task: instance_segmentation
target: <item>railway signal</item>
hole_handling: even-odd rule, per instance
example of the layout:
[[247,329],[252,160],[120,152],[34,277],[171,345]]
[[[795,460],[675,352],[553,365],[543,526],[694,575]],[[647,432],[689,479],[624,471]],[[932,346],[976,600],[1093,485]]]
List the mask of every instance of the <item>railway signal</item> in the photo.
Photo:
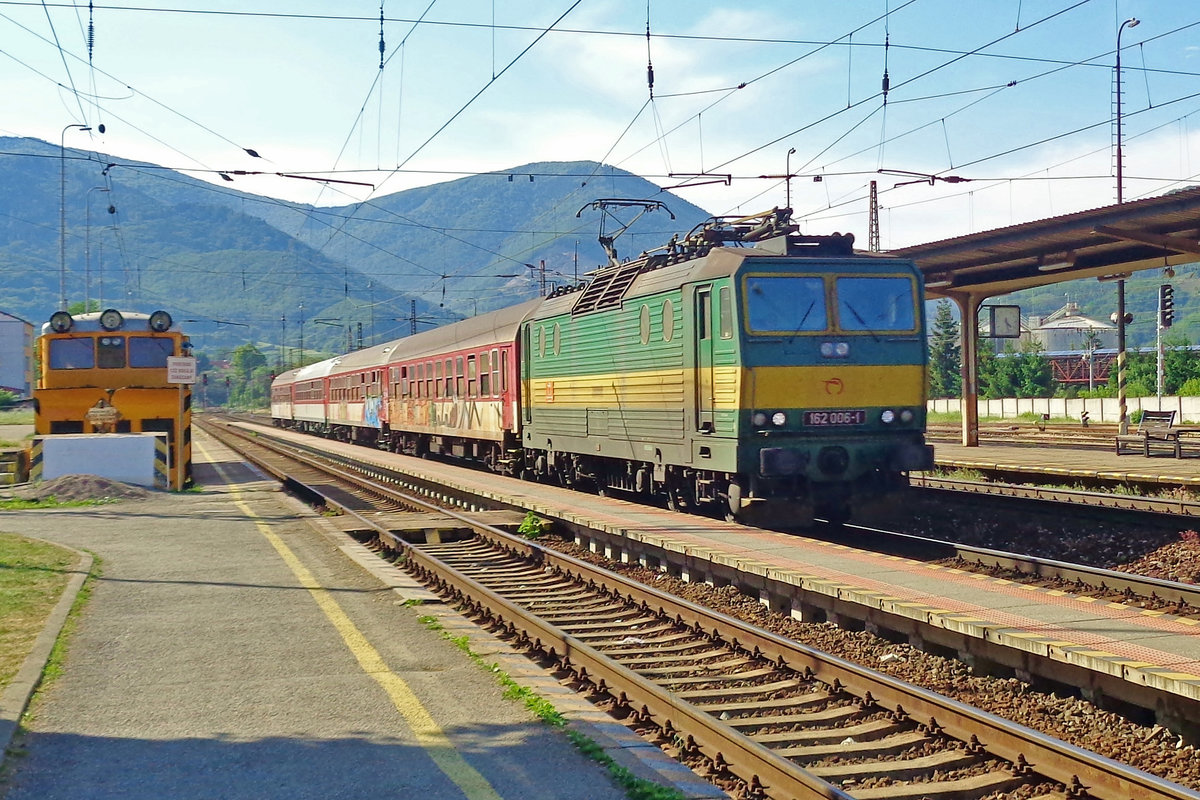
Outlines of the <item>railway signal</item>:
[[1170,284],[1162,284],[1159,288],[1159,320],[1161,328],[1168,328],[1172,325],[1174,316],[1173,297],[1173,286]]

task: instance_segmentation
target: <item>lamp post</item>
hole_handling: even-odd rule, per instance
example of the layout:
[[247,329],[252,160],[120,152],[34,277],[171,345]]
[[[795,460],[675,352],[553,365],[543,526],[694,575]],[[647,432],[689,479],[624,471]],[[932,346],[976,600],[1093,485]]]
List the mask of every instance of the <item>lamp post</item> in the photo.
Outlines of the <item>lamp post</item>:
[[[85,196],[85,218],[86,222],[85,231],[85,297],[84,312],[89,311],[90,299],[90,197],[93,191],[110,192],[109,188],[102,186],[90,187]],[[110,203],[107,210],[109,214],[115,214],[116,208]]]
[[[1117,319],[1119,434],[1127,434],[1128,428],[1126,385],[1127,381],[1126,368],[1126,335],[1125,280],[1120,278],[1117,283],[1118,298]],[[1115,69],[1116,115],[1116,168],[1117,204],[1123,203],[1123,166],[1122,121],[1121,52],[1121,35],[1126,27],[1135,27],[1141,22],[1136,18],[1130,17],[1119,26],[1116,38]]]
[[[63,128],[60,137],[60,255],[60,310],[67,311],[66,282],[65,227],[65,133],[72,128],[87,131],[93,130],[90,126],[82,124],[69,124]],[[98,128],[102,134],[104,130],[102,125]]]
[[787,153],[785,160],[785,202],[788,209],[792,209],[790,189],[790,183],[792,176],[790,168],[790,156],[796,153],[796,148],[790,148]]

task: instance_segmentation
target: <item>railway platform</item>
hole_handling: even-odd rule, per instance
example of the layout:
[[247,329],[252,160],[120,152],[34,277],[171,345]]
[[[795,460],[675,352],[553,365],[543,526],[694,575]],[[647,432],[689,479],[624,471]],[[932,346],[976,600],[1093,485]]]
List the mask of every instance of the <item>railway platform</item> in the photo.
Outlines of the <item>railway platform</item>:
[[[448,464],[393,455],[353,445],[321,440],[321,449],[430,480],[502,503],[532,510],[574,532],[578,542],[618,560],[639,561],[691,580],[721,585],[734,584],[772,608],[804,619],[851,618],[922,645],[958,651],[982,669],[1002,668],[1026,677],[1040,676],[1066,687],[1077,687],[1093,698],[1113,697],[1157,711],[1158,720],[1175,728],[1190,727],[1200,700],[1200,621],[1093,597],[1027,585],[797,535],[774,532],[455,467]],[[972,461],[1016,458],[1055,463],[1042,448],[969,448]],[[246,426],[299,442],[312,442],[312,437],[259,426]],[[1122,456],[1121,462],[1155,463],[1159,460]],[[1191,465],[1171,458],[1166,466]],[[1079,455],[1082,466],[1095,452]]]
[[1040,444],[986,443],[971,447],[937,441],[933,443],[935,464],[943,468],[995,470],[1032,476],[1044,476],[1048,480],[1068,483],[1073,480],[1096,479],[1121,483],[1175,487],[1182,486],[1200,488],[1200,458],[1175,458],[1168,450],[1160,449],[1149,457],[1139,454],[1116,455],[1114,449],[1104,450],[1048,446]]
[[[94,507],[4,513],[0,530],[40,538],[95,555],[89,596],[73,626],[61,671],[35,698],[0,772],[0,796],[5,800],[254,798],[258,800],[351,797],[617,799],[626,795],[607,771],[519,702],[505,698],[491,671],[470,660],[445,634],[462,641],[484,661],[553,703],[574,727],[630,773],[699,799],[726,796],[567,690],[521,655],[477,628],[396,569],[376,558],[210,438],[197,431],[195,473],[201,489]],[[29,686],[0,694],[0,719],[10,729],[26,708]],[[36,649],[32,661],[45,661],[49,648]]]

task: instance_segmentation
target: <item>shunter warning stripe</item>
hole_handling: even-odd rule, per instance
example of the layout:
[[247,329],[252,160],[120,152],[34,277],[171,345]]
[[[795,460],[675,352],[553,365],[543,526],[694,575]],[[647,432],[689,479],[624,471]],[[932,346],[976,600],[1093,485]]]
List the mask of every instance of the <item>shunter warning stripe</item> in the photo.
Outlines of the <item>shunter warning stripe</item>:
[[157,436],[156,441],[155,464],[154,478],[156,488],[163,489],[168,489],[172,488],[170,480],[170,466],[167,440],[165,436]]
[[43,441],[39,439],[34,441],[31,451],[31,457],[29,473],[29,479],[31,483],[36,483],[42,481],[43,469],[44,465],[43,460]]

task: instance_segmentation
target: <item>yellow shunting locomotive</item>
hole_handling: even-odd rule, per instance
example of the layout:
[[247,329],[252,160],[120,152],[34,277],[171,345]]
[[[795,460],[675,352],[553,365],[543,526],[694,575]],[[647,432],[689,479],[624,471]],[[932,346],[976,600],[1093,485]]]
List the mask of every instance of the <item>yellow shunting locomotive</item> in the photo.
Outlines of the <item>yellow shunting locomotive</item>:
[[64,310],[53,313],[36,342],[37,383],[34,392],[35,434],[166,432],[168,439],[171,486],[191,485],[191,385],[168,383],[168,357],[190,355],[191,343],[167,312],[127,313],[111,309],[73,316]]

